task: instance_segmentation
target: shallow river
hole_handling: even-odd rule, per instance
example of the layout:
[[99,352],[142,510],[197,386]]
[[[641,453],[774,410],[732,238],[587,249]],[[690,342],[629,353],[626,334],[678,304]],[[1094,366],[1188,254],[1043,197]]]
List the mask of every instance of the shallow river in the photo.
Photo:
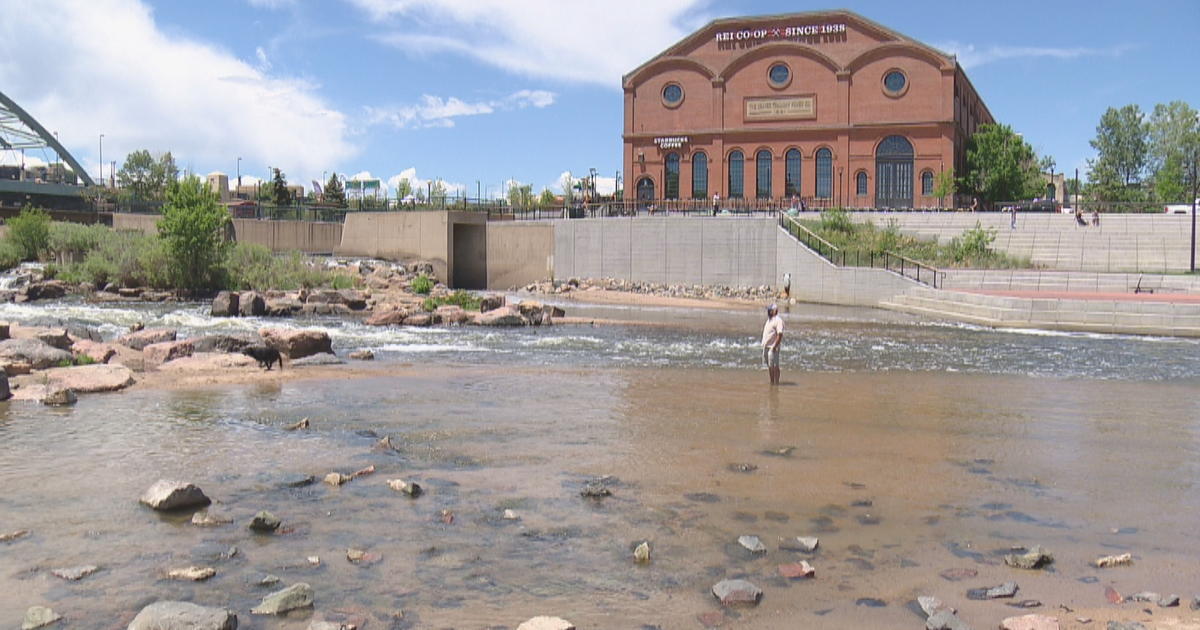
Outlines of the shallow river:
[[[708,589],[723,577],[746,576],[765,590],[761,606],[729,612],[726,628],[918,628],[923,624],[909,602],[930,593],[952,604],[977,628],[1021,612],[996,601],[968,601],[965,590],[1016,579],[1021,599],[1039,599],[1047,610],[1104,606],[1104,586],[1190,595],[1200,590],[1200,344],[1185,340],[1006,332],[932,324],[871,310],[793,307],[787,318],[783,386],[771,390],[757,364],[758,313],[569,306],[570,314],[671,324],[626,326],[565,326],[507,331],[475,329],[373,329],[335,319],[292,322],[330,329],[336,349],[374,348],[373,378],[92,395],[67,410],[0,402],[0,533],[29,528],[31,536],[0,546],[0,619],[13,626],[29,605],[51,605],[73,627],[121,628],[147,602],[169,597],[236,609],[243,628],[305,628],[312,617],[366,621],[364,628],[511,628],[537,613],[564,616],[583,628],[698,628],[698,614],[720,610]],[[135,321],[178,327],[188,334],[258,328],[262,320],[210,320],[200,306],[99,307],[66,303],[43,306],[1,305],[0,321],[87,323],[111,338]],[[161,516],[137,504],[140,492],[160,477],[197,482],[235,524],[209,529],[191,526],[186,515]],[[270,620],[247,613],[269,589],[255,584],[265,573],[314,585],[316,611]],[[1049,571],[1017,571],[999,562],[1012,545],[1046,546],[1057,558]],[[378,471],[342,486],[285,487],[296,474],[348,473],[372,464]],[[218,575],[202,584],[167,581],[164,571],[191,564],[213,565]],[[243,524],[261,508],[284,520],[284,534],[254,536]],[[50,576],[50,568],[95,563],[101,571],[76,583]],[[780,537],[820,536],[820,549],[811,555],[779,549]],[[802,559],[816,567],[815,580],[787,581],[776,566]],[[585,481],[605,474],[614,495],[598,502],[578,496]],[[429,492],[413,501],[387,488],[386,478],[414,478]],[[1127,550],[1135,555],[1133,567],[1097,571],[1088,561]],[[753,557],[736,545],[739,534],[759,535],[769,552]],[[350,546],[378,553],[383,560],[363,567],[346,562]],[[642,539],[650,542],[652,562],[635,566],[630,551]],[[972,569],[977,576],[953,582],[938,575],[949,569]],[[306,432],[282,428],[306,416],[313,424]],[[373,446],[388,435],[395,449]]]

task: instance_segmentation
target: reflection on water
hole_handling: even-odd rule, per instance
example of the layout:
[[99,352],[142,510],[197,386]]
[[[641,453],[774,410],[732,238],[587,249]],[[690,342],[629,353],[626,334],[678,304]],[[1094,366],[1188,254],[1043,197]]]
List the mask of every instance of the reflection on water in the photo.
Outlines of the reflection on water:
[[[1015,578],[998,557],[1012,545],[1045,545],[1057,556],[1053,573],[1019,573],[1022,596],[1073,606],[1091,605],[1098,596],[1089,559],[1127,549],[1138,559],[1118,577],[1132,588],[1176,593],[1200,582],[1200,568],[1177,559],[1196,556],[1200,506],[1200,406],[1195,379],[1159,382],[1112,373],[1109,381],[902,370],[806,371],[798,349],[779,389],[757,370],[696,365],[613,367],[618,355],[604,342],[546,367],[495,365],[400,368],[385,378],[92,396],[67,411],[0,404],[0,531],[31,529],[32,536],[0,547],[0,618],[16,619],[32,604],[50,605],[80,626],[122,627],[137,609],[155,598],[179,598],[238,609],[247,628],[303,628],[306,618],[251,619],[246,613],[268,589],[254,585],[266,573],[315,586],[318,615],[368,620],[368,627],[510,627],[535,614],[561,615],[584,627],[697,627],[695,616],[718,608],[706,589],[723,577],[746,576],[766,590],[762,607],[739,613],[738,628],[911,628],[920,622],[905,605],[918,594],[937,593],[983,627],[1011,614],[997,604],[962,599],[965,589]],[[211,530],[191,526],[185,516],[160,516],[136,504],[139,493],[157,478],[192,479],[216,500],[212,510],[237,522]],[[670,344],[714,343],[721,334],[626,330],[634,343],[660,343],[656,356],[679,357]],[[350,473],[373,463],[378,472],[341,486],[289,487],[296,474]],[[216,566],[218,576],[201,584],[166,582],[164,570],[196,563]],[[285,534],[252,535],[243,524],[261,508],[281,516]],[[817,567],[817,579],[795,583],[778,577],[776,566],[802,557]],[[867,331],[797,330],[798,346],[814,348]],[[103,570],[75,584],[48,575],[48,568],[93,563]],[[779,549],[779,538],[819,534],[822,546],[812,556]],[[578,496],[585,481],[607,474],[614,496],[595,502]],[[418,480],[429,494],[411,501],[383,483],[399,477]],[[741,534],[758,535],[769,547],[766,556],[745,556],[735,542]],[[382,554],[378,564],[355,566],[344,559],[349,546]],[[1062,344],[1064,339],[992,334],[998,344]],[[634,566],[629,551],[640,540],[651,541],[652,563]],[[971,583],[949,583],[938,574],[954,567],[978,571]],[[553,335],[617,339],[613,331],[554,329]],[[283,430],[302,416],[313,420],[309,431]],[[979,331],[938,330],[963,342]],[[883,608],[855,605],[863,597],[883,601]],[[517,511],[520,521],[502,519],[504,508]],[[385,435],[394,448],[375,445]]]

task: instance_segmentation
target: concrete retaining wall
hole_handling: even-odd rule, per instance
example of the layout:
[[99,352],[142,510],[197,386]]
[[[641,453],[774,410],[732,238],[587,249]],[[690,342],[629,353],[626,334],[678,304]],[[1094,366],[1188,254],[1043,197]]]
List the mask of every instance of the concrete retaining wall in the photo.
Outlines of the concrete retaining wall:
[[518,287],[551,278],[553,274],[555,227],[551,223],[509,222],[492,222],[487,224],[487,288],[501,290]]
[[137,231],[147,234],[157,234],[157,221],[161,218],[160,215],[146,214],[114,213],[112,216],[112,225],[113,229],[121,231]]
[[[235,241],[266,246],[274,252],[299,251],[307,253],[332,253],[340,242],[343,228],[341,224],[322,222],[292,221],[274,221],[250,219],[232,219]],[[150,235],[157,233],[157,223],[161,216],[153,214],[114,213],[113,218],[113,229],[137,231]]]
[[[781,280],[784,273],[792,273],[791,296],[800,301],[832,304],[874,307],[919,285],[894,273],[881,269],[850,267],[837,267],[805,247],[781,228],[776,227],[777,253],[776,266]],[[771,284],[778,285],[782,280]]]
[[486,223],[486,216],[477,213],[438,211],[416,211],[412,212],[364,212],[348,213],[345,219],[340,244],[335,250],[337,255],[372,257],[403,261],[424,260],[431,262],[439,279],[450,280],[453,266],[454,234],[453,225],[461,223],[482,225]]

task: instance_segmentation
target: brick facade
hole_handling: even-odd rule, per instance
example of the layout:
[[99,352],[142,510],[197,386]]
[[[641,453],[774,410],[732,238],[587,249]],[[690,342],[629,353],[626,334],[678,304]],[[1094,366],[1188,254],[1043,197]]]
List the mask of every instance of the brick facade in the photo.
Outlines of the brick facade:
[[[742,198],[779,200],[800,196],[813,206],[882,207],[937,207],[943,201],[922,191],[923,184],[947,168],[963,173],[967,138],[981,124],[994,121],[955,58],[847,11],[823,11],[763,17],[717,19],[624,76],[624,197],[642,197],[687,199],[738,196],[730,181],[731,168],[736,174],[738,151],[742,157]],[[678,185],[669,189],[668,165],[678,162]],[[706,186],[693,187],[693,173],[706,171]]]

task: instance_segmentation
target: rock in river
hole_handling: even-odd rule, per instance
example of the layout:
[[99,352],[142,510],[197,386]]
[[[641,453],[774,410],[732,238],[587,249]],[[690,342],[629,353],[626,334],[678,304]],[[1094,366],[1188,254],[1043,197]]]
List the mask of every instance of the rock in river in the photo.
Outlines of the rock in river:
[[50,572],[57,577],[71,581],[77,581],[98,571],[99,567],[95,565],[81,565],[77,566],[54,569]]
[[969,626],[949,610],[940,610],[931,615],[926,621],[926,630],[972,630]]
[[258,331],[267,345],[277,350],[289,359],[297,359],[317,354],[332,354],[331,340],[327,332],[316,330],[302,330],[271,328],[265,328]]
[[280,614],[288,611],[312,606],[314,602],[314,591],[308,583],[298,583],[265,596],[259,605],[250,611],[254,614]]
[[232,523],[232,519],[213,514],[210,510],[202,510],[193,514],[191,521],[193,525],[201,527],[213,527],[222,525]]
[[26,612],[21,626],[22,630],[34,630],[54,623],[62,619],[62,617],[49,608],[38,606],[31,606]]
[[779,540],[779,549],[787,551],[797,551],[811,553],[815,551],[819,545],[819,539],[816,537],[792,537],[790,538],[783,538]]
[[238,626],[237,616],[233,612],[220,608],[206,607],[187,602],[169,601],[159,601],[143,608],[129,625],[127,630],[236,630]]
[[70,352],[56,348],[38,339],[7,339],[0,342],[0,359],[10,363],[28,363],[35,369],[44,369],[58,365],[64,362],[69,362],[73,360],[73,356]]
[[1017,617],[1010,617],[1003,620],[1000,625],[1000,630],[1059,630],[1060,626],[1057,618],[1044,615],[1031,614]]
[[765,554],[767,550],[765,546],[761,541],[758,536],[748,535],[743,535],[738,537],[738,543],[744,548],[754,554]]
[[712,593],[724,606],[745,605],[757,605],[761,599],[763,593],[761,589],[748,581],[741,579],[727,579],[719,582],[712,587]]
[[116,391],[129,387],[135,383],[133,372],[127,367],[119,365],[94,364],[50,369],[33,377],[19,377],[19,381],[22,385],[31,384],[41,381],[62,388],[71,389],[78,393],[94,393]]
[[517,630],[575,630],[576,626],[570,622],[562,618],[546,616],[536,616],[524,622],[517,627]]
[[1020,588],[1015,582],[1010,581],[997,586],[988,588],[980,588],[972,589],[967,592],[968,599],[976,600],[1006,598],[1012,598]]
[[1107,568],[1123,566],[1128,566],[1132,564],[1132,555],[1129,553],[1123,553],[1125,554],[1105,556],[1099,558],[1094,561],[1093,565],[1098,568]]
[[165,480],[159,480],[144,492],[140,498],[140,502],[156,510],[164,511],[209,505],[211,501],[200,488],[188,482]]
[[158,328],[154,329],[144,329],[121,337],[117,339],[117,343],[137,350],[143,350],[149,345],[171,341],[175,341],[177,337],[177,331],[174,329],[167,329]]
[[1015,568],[1028,569],[1038,569],[1054,562],[1053,556],[1047,552],[1040,546],[1035,546],[1030,550],[1023,554],[1009,554],[1004,556],[1004,561],[1007,565]]
[[271,533],[278,529],[281,523],[279,519],[271,513],[265,510],[257,513],[251,520],[248,525],[251,530],[261,533]]
[[194,349],[193,341],[187,340],[180,340],[152,344],[147,346],[143,350],[144,361],[147,368],[160,365],[174,360],[192,356]]
[[169,570],[167,574],[168,578],[178,580],[201,581],[205,580],[215,575],[216,571],[213,567],[204,567],[190,566],[188,567]]

